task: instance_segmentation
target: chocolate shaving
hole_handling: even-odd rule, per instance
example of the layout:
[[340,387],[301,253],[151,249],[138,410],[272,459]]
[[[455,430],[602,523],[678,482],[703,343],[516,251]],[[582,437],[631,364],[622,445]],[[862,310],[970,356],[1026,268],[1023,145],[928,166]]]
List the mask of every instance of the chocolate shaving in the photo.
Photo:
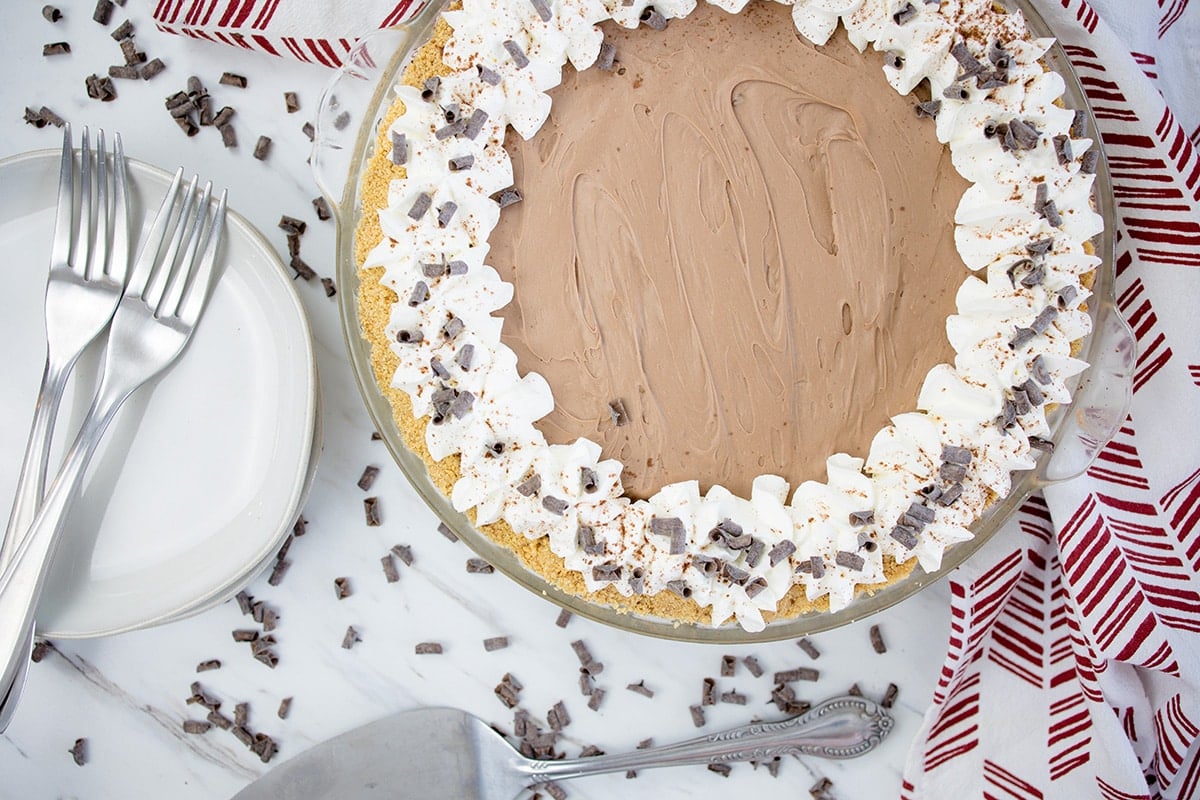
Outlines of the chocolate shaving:
[[465,324],[459,317],[450,317],[440,330],[443,337],[449,340],[453,340],[460,333],[465,329]]
[[87,94],[90,98],[96,99],[106,102],[114,100],[117,95],[111,79],[107,76],[101,77],[95,74],[93,74],[85,79],[85,83]]
[[884,708],[892,708],[899,693],[899,689],[897,685],[893,683],[889,683],[884,696],[879,704]]
[[918,542],[918,538],[916,532],[912,529],[903,525],[896,525],[890,533],[890,537],[909,550],[914,549]]
[[474,156],[469,154],[451,158],[448,162],[448,168],[452,171],[462,171],[470,169],[474,163]]
[[1009,341],[1009,347],[1014,350],[1018,349],[1029,343],[1032,339],[1036,337],[1036,332],[1029,328],[1018,327],[1014,327],[1014,335]]
[[359,633],[354,626],[348,626],[342,641],[341,647],[348,650],[352,648],[354,644],[362,641]]
[[436,642],[422,642],[415,645],[414,652],[416,655],[443,654],[443,644]]
[[542,506],[548,511],[554,514],[561,516],[569,506],[569,503],[559,498],[548,495],[542,498]]
[[268,579],[268,584],[272,586],[278,586],[281,582],[287,571],[290,566],[291,562],[285,559],[281,559],[276,561],[273,569]]
[[636,683],[631,683],[626,686],[627,690],[631,691],[648,698],[654,698],[654,692],[645,686],[644,680],[640,680]]
[[185,733],[190,734],[202,734],[210,730],[212,726],[210,722],[201,720],[190,720],[183,720],[182,728]]
[[62,54],[69,54],[71,50],[70,44],[65,41],[60,42],[48,43],[43,46],[43,56],[50,56]]
[[498,85],[502,79],[500,75],[495,71],[482,64],[477,64],[476,68],[481,81],[489,85],[494,86]]
[[539,474],[535,473],[515,487],[517,491],[524,496],[529,497],[539,492],[541,485],[541,479]]
[[1041,452],[1052,453],[1055,448],[1053,441],[1036,436],[1030,436],[1028,439],[1030,448]]
[[394,583],[398,581],[400,577],[392,554],[388,553],[381,557],[380,562],[388,583]]
[[681,579],[669,581],[665,584],[665,588],[683,599],[689,599],[692,594],[691,588],[687,586],[685,581]]
[[1046,306],[1034,319],[1030,325],[1030,329],[1036,334],[1040,334],[1046,331],[1057,317],[1059,312],[1057,308],[1053,306]]
[[364,491],[369,491],[380,471],[379,467],[372,465],[368,465],[364,470],[357,483],[358,488]]
[[878,654],[883,654],[887,652],[887,648],[882,635],[879,625],[872,625],[869,630],[869,637],[873,650]]
[[247,78],[237,74],[229,72],[224,72],[219,80],[219,84],[223,85],[232,86],[239,88],[246,88],[248,84]]
[[530,63],[528,58],[520,46],[514,41],[510,39],[503,42],[503,46],[510,56],[518,69],[523,69]]
[[950,53],[962,68],[964,76],[968,77],[976,75],[985,70],[984,65],[977,60],[971,53],[965,41],[960,40],[951,47]]
[[302,131],[307,138],[311,141],[313,141],[315,134],[315,129],[311,122],[306,122],[302,127]]
[[1022,416],[1030,412],[1033,406],[1025,392],[1019,388],[1013,388],[1010,391],[1013,404],[1017,415]]
[[407,215],[414,220],[420,220],[429,209],[432,203],[432,197],[427,193],[420,193],[412,205]]
[[334,579],[336,597],[340,600],[350,596],[351,590],[348,578],[344,577],[339,577]]
[[549,22],[552,18],[552,13],[545,0],[530,0],[531,4],[537,13],[540,19],[544,22]]
[[608,403],[610,417],[614,425],[621,427],[628,423],[629,419],[622,400],[618,398]]
[[1066,309],[1071,305],[1078,295],[1078,291],[1074,285],[1068,284],[1061,288],[1056,294],[1056,298],[1057,306],[1061,309]]
[[222,666],[220,660],[213,659],[205,661],[199,663],[196,668],[196,672],[199,673],[218,669]]
[[363,500],[365,519],[367,526],[379,526],[381,523],[381,516],[379,506],[379,502],[377,497],[368,497]]
[[587,704],[590,710],[597,711],[602,703],[606,693],[604,689],[597,688],[592,691]]
[[820,657],[820,651],[812,641],[809,638],[805,637],[798,640],[796,643],[809,657],[815,660]]
[[473,574],[492,574],[495,568],[483,558],[469,558],[466,563],[466,572]]
[[855,571],[861,571],[865,565],[865,559],[856,553],[840,550],[836,552],[835,561],[836,564]]
[[874,522],[874,509],[850,512],[849,517],[849,524],[856,527],[865,526]]
[[1052,249],[1054,242],[1054,236],[1049,236],[1035,240],[1031,240],[1025,247],[1026,251],[1032,255],[1044,255]]
[[1066,165],[1073,159],[1073,155],[1069,137],[1065,135],[1055,135],[1052,140],[1058,162],[1061,165]]
[[431,103],[436,96],[440,88],[440,77],[434,76],[425,80],[421,93],[421,99]]
[[110,23],[111,17],[114,7],[112,0],[97,0],[93,16],[93,20],[98,23],[106,26]]
[[1017,149],[1030,150],[1036,147],[1040,139],[1040,133],[1030,122],[1018,118],[1014,118],[1008,122],[1008,131]]
[[45,5],[42,9],[42,16],[49,22],[56,23],[63,18],[62,12],[57,8],[51,5]]
[[395,165],[403,165],[407,163],[408,157],[408,147],[407,138],[405,134],[393,131],[391,133],[391,143],[392,147],[391,156],[392,163]]
[[647,6],[640,15],[640,21],[648,27],[657,31],[662,31],[667,27],[668,21],[665,16],[652,6]]
[[894,22],[898,25],[904,25],[916,17],[918,12],[910,1],[906,5],[893,15]]
[[437,221],[438,228],[445,228],[452,219],[457,210],[457,204],[451,201],[444,204],[439,210]]
[[293,91],[288,91],[284,93],[285,108],[287,113],[294,113],[300,109],[300,106],[297,93]]
[[931,100],[918,103],[914,106],[918,117],[936,118],[941,109],[942,102],[938,99]]
[[961,101],[969,100],[970,94],[966,87],[960,83],[955,83],[946,87],[942,93],[944,98]]
[[778,671],[774,673],[773,680],[774,684],[785,684],[797,681],[803,681],[814,682],[818,681],[820,675],[819,670],[809,667],[798,667],[790,670]]
[[1086,174],[1095,174],[1099,159],[1099,150],[1095,149],[1089,149],[1080,157],[1080,172]]
[[934,501],[943,506],[951,506],[962,496],[963,488],[961,483],[953,483],[948,488],[944,489],[941,493]]
[[610,42],[605,41],[601,43],[596,63],[596,67],[603,71],[611,71],[614,65],[616,53],[616,47]]
[[[488,118],[487,112],[482,109],[475,109],[470,118],[466,120],[462,133],[467,139],[474,140],[482,129]],[[519,192],[517,192],[517,198],[507,203],[502,203],[501,207],[520,200]]]
[[703,709],[700,705],[693,705],[688,707],[691,715],[694,726],[698,728],[702,727],[706,724],[705,715]]
[[796,549],[795,544],[790,540],[782,540],[769,551],[768,557],[770,566],[774,567],[781,561],[789,557]]
[[520,191],[515,188],[511,187],[502,190],[492,195],[492,199],[496,201],[502,209],[521,201],[524,198]]

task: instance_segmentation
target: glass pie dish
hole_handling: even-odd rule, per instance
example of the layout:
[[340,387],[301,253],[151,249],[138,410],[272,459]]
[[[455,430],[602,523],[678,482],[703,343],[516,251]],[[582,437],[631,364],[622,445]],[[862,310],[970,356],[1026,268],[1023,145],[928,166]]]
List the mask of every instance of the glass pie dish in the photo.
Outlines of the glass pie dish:
[[[363,173],[375,145],[377,128],[393,100],[392,91],[417,48],[428,39],[443,5],[426,6],[403,26],[382,30],[361,41],[326,89],[319,108],[312,160],[315,176],[338,219],[337,280],[344,333],[358,384],[377,429],[411,484],[441,519],[481,556],[517,583],[579,614],[625,630],[679,640],[733,643],[798,637],[852,622],[891,606],[949,573],[983,545],[1030,495],[1046,485],[1080,475],[1126,417],[1134,352],[1133,338],[1116,311],[1113,294],[1113,218],[1111,188],[1105,159],[1098,160],[1093,203],[1105,221],[1105,230],[1092,241],[1100,261],[1088,306],[1094,330],[1081,344],[1080,356],[1091,368],[1069,384],[1075,401],[1069,406],[1056,408],[1048,417],[1056,450],[1041,459],[1036,470],[1015,474],[1010,495],[993,503],[972,527],[974,539],[948,549],[937,572],[917,571],[871,593],[861,592],[849,606],[837,612],[816,612],[770,622],[764,631],[751,633],[733,624],[709,626],[625,612],[567,592],[527,567],[516,554],[477,529],[431,481],[424,461],[408,448],[393,418],[392,407],[375,382],[369,343],[363,338],[357,305],[356,231],[362,212]],[[1091,113],[1078,80],[1057,43],[1044,57],[1044,64],[1064,77],[1066,105]],[[1035,36],[1054,35],[1027,2],[1013,2],[1011,7],[1021,11]]]

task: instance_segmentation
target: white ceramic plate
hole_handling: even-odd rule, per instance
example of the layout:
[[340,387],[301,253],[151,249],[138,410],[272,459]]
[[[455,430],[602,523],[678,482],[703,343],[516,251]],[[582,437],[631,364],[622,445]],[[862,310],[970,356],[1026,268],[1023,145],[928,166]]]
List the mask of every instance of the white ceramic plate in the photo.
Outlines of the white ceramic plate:
[[[316,374],[310,334],[304,311],[278,257],[244,217],[228,214],[221,276],[193,339],[181,359],[161,377],[139,390],[122,408],[92,466],[70,518],[38,612],[38,632],[61,638],[105,635],[152,625],[198,609],[259,569],[287,536],[308,486],[316,420]],[[59,151],[39,151],[0,161],[0,342],[5,354],[0,367],[0,509],[7,520],[45,357],[43,306],[58,174]],[[55,452],[61,452],[90,399],[101,348],[94,344],[79,361],[60,416]],[[132,220],[156,209],[171,179],[167,173],[130,159]]]

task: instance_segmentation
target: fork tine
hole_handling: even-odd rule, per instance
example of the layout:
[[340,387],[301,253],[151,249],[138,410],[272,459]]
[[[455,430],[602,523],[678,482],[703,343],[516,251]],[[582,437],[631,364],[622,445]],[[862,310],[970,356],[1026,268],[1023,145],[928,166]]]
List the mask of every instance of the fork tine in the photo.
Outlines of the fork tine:
[[212,182],[207,182],[191,216],[187,221],[187,228],[184,248],[178,259],[178,266],[171,276],[171,280],[156,310],[157,317],[175,316],[185,287],[191,279],[195,258],[202,236],[207,215],[210,208]]
[[75,230],[74,243],[69,261],[71,267],[79,274],[86,274],[87,262],[85,258],[81,263],[80,255],[88,252],[92,229],[92,206],[93,202],[91,157],[89,128],[84,125],[81,136],[80,157],[80,200],[76,205],[78,209],[78,224]]
[[69,262],[74,214],[74,155],[71,126],[68,122],[64,127],[57,206],[51,256],[51,265],[56,266],[65,265]]
[[133,267],[126,288],[126,295],[143,295],[148,281],[164,239],[171,214],[176,202],[179,188],[182,180],[183,168],[179,167],[176,172],[173,180],[162,202]]
[[128,207],[127,171],[122,139],[119,132],[114,134],[113,161],[112,170],[114,178],[113,203],[112,257],[109,264],[108,273],[111,278],[124,285],[128,276],[130,255]]
[[95,202],[91,207],[95,232],[93,246],[89,249],[86,270],[86,275],[89,280],[96,280],[105,274],[109,254],[110,212],[110,190],[108,184],[110,173],[108,168],[104,133],[103,129],[97,129],[95,154],[96,190]]
[[159,267],[155,269],[143,294],[143,298],[151,308],[158,308],[169,284],[171,277],[177,270],[179,251],[193,223],[192,210],[195,204],[195,188],[199,177],[194,175],[184,191],[182,208],[174,221],[174,226],[166,250],[159,259]]
[[180,304],[177,316],[187,325],[194,326],[202,313],[210,292],[210,287],[214,276],[217,253],[223,237],[227,203],[227,190],[222,190],[217,207],[207,233],[199,263],[193,272],[192,279]]

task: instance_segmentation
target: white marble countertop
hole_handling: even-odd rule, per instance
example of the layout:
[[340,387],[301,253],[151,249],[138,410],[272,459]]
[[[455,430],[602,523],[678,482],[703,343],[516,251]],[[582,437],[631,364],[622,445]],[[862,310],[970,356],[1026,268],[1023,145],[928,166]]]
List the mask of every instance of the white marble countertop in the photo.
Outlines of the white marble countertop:
[[[899,686],[895,734],[865,759],[839,763],[788,759],[776,777],[740,764],[727,779],[698,767],[591,778],[566,786],[571,797],[715,798],[753,790],[762,799],[803,797],[822,776],[831,778],[833,798],[892,798],[898,792],[903,761],[929,699],[946,645],[949,599],[943,583],[876,617],[812,638],[823,653],[815,663],[791,641],[729,647],[674,643],[632,635],[576,617],[564,629],[554,626],[559,609],[499,575],[467,574],[468,549],[436,534],[437,520],[412,491],[380,442],[371,441],[372,426],[350,372],[335,301],[315,282],[296,284],[314,329],[324,403],[324,448],[307,508],[308,533],[291,545],[291,568],[278,588],[259,575],[246,589],[280,613],[276,669],[260,664],[230,633],[249,624],[233,601],[162,627],[102,639],[55,642],[55,649],[31,669],[23,704],[0,742],[0,796],[7,798],[227,798],[261,774],[323,739],[398,710],[451,704],[508,729],[513,717],[491,691],[507,671],[523,682],[522,705],[544,724],[546,710],[562,699],[572,716],[559,748],[573,757],[587,743],[615,753],[650,737],[661,744],[697,735],[687,707],[699,700],[703,677],[718,675],[722,655],[756,655],[769,674],[756,680],[741,665],[733,678],[718,678],[718,688],[749,694],[749,704],[709,707],[705,732],[772,715],[770,672],[801,666],[819,667],[820,681],[803,685],[803,698],[816,701],[858,683],[869,696],[880,697],[890,682]],[[66,18],[51,25],[35,3],[5,3],[0,15],[4,30],[0,157],[61,144],[60,131],[23,124],[22,109],[46,105],[70,121],[123,132],[127,154],[168,169],[181,164],[229,188],[231,202],[286,256],[285,235],[275,225],[284,213],[309,221],[302,255],[321,275],[333,275],[335,223],[318,221],[310,201],[319,194],[306,163],[309,143],[301,128],[315,112],[327,70],[159,33],[149,19],[149,2],[131,0],[105,28],[92,21],[91,0],[59,0]],[[200,77],[218,104],[235,106],[239,147],[227,151],[215,129],[187,139],[162,106],[193,74]],[[267,765],[225,731],[185,735],[181,722],[204,717],[185,701],[196,679],[231,714],[234,703],[249,702],[249,729],[267,733],[280,744],[277,756]],[[127,17],[134,22],[139,48],[166,61],[167,70],[150,81],[116,81],[118,99],[107,104],[86,97],[84,77],[123,60],[108,32]],[[608,692],[598,712],[589,709],[578,688],[578,662],[569,643],[580,638],[606,667],[596,683]],[[367,463],[383,467],[372,493],[381,497],[382,526],[367,528],[357,480]],[[410,544],[417,559],[393,585],[384,581],[378,557],[396,542]],[[870,624],[880,624],[889,651],[876,655],[867,636]],[[263,163],[251,157],[259,135],[271,136],[274,149]],[[445,644],[443,655],[414,655],[414,644],[434,640]],[[87,762],[78,767],[68,752],[77,738],[87,738]],[[217,85],[224,70],[248,77],[246,89]],[[43,58],[42,44],[67,40],[72,53]],[[342,634],[352,623],[363,638],[352,650],[341,649]],[[338,601],[332,581],[349,576],[354,594]],[[483,638],[508,635],[510,647],[485,653]],[[624,688],[640,679],[656,693],[651,700]],[[283,92],[298,93],[302,110],[285,113]],[[221,669],[196,674],[197,663],[219,658]],[[287,719],[275,715],[282,697],[294,697]]]

